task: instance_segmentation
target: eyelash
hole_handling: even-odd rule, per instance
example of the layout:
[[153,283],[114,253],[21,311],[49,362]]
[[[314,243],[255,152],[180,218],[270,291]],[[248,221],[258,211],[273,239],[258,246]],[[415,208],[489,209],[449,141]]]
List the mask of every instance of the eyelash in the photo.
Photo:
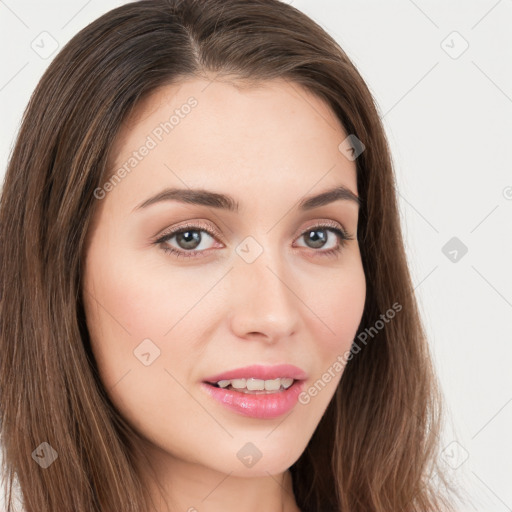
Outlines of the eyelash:
[[[194,231],[205,232],[213,238],[220,235],[214,230],[207,229],[203,226],[192,224],[188,224],[165,233],[152,243],[159,245],[164,252],[172,254],[179,258],[190,258],[201,257],[201,253],[209,252],[209,249],[200,251],[192,250],[189,251],[181,250],[171,247],[166,243],[176,235],[188,231]],[[338,246],[324,251],[308,248],[322,257],[328,257],[337,255],[345,246],[349,240],[354,240],[354,237],[349,234],[335,225],[324,222],[310,227],[302,232],[299,238],[311,231],[318,230],[326,230],[336,233],[338,240]]]

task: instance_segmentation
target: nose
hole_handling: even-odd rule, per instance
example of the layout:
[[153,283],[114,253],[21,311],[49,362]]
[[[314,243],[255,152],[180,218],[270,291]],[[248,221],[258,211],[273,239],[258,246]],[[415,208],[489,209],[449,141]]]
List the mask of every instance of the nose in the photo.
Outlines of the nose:
[[291,336],[297,331],[300,319],[300,306],[301,302],[294,289],[292,278],[288,269],[283,261],[282,255],[271,255],[269,251],[264,251],[255,261],[249,264],[242,260],[237,261],[231,275],[231,289],[232,303],[230,315],[232,332],[240,338],[251,339],[259,339],[272,343]]

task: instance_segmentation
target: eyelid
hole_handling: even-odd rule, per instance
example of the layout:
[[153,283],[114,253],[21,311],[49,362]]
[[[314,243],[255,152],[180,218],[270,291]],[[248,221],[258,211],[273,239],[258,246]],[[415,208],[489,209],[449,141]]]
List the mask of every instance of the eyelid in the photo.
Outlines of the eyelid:
[[216,237],[222,241],[223,237],[219,230],[212,224],[206,224],[199,220],[188,221],[181,225],[174,226],[165,230],[152,239],[152,242],[156,243],[169,235],[175,235],[182,231],[186,231],[188,228],[192,230],[203,230],[212,235]]
[[329,227],[338,230],[342,231],[345,236],[349,240],[353,239],[352,235],[347,231],[343,225],[339,222],[328,219],[316,219],[312,225],[308,224],[305,228],[303,223],[302,227],[294,234],[294,239],[301,236],[306,232],[312,229],[315,229],[321,227]]

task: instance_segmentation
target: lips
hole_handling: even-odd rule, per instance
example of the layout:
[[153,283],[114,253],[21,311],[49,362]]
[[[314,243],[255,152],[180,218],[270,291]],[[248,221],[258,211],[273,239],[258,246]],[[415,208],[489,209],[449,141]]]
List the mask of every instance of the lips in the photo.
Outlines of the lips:
[[267,420],[278,418],[291,411],[297,404],[299,395],[303,390],[305,383],[304,381],[295,381],[287,390],[264,394],[249,394],[241,392],[237,390],[217,388],[210,384],[205,382],[201,383],[202,390],[215,402],[226,409],[239,415],[256,419]]
[[[304,371],[296,366],[288,364],[282,364],[273,366],[263,365],[254,365],[228,371],[207,377],[201,384],[203,391],[216,402],[231,411],[243,416],[247,416],[257,419],[270,419],[277,418],[291,411],[297,403],[299,395],[303,389],[307,375]],[[232,387],[223,388],[216,385],[220,381],[230,381],[240,379],[267,381],[271,381],[282,378],[281,382],[292,380],[288,388],[271,391],[250,391],[230,388]]]
[[307,375],[303,370],[296,366],[289,364],[280,364],[271,366],[265,365],[253,365],[241,368],[231,370],[205,378],[203,382],[214,384],[222,380],[243,379],[249,379],[251,378],[263,380],[271,380],[279,378],[290,378],[296,380],[303,380],[307,379]]

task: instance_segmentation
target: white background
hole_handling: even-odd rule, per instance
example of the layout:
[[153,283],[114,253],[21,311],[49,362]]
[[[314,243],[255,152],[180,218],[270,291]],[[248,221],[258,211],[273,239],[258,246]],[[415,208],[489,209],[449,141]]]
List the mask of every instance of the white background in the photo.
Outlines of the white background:
[[[404,234],[413,277],[451,419],[443,438],[443,460],[449,472],[472,497],[462,509],[492,512],[512,511],[512,379],[510,370],[512,359],[512,221],[512,0],[461,1],[379,0],[294,0],[290,2],[322,25],[342,46],[365,79],[379,107],[392,150],[397,177]],[[85,25],[124,1],[100,0],[74,0],[65,2],[0,0],[0,106],[1,110],[0,175],[2,179],[24,107],[42,74],[56,53],[43,60],[30,46],[45,30],[62,46]],[[469,249],[453,263],[441,250],[455,236]]]

